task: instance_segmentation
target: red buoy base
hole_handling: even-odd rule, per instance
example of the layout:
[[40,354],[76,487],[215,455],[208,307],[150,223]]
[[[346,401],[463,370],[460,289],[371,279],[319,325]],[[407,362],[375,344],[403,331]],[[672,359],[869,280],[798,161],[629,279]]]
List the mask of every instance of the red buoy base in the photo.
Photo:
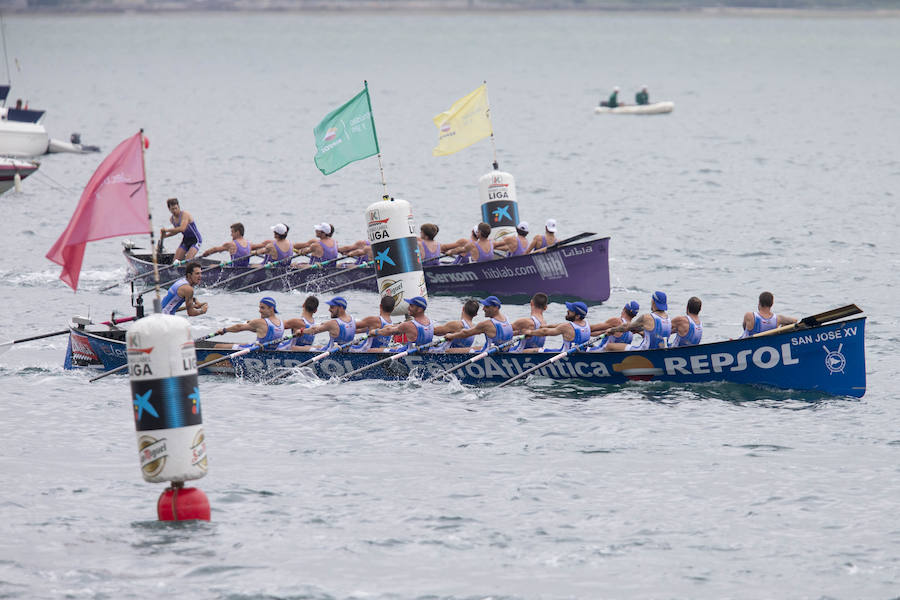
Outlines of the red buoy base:
[[211,511],[208,499],[204,492],[198,488],[182,487],[184,483],[174,482],[172,487],[166,488],[160,496],[157,503],[158,517],[160,521],[210,520]]

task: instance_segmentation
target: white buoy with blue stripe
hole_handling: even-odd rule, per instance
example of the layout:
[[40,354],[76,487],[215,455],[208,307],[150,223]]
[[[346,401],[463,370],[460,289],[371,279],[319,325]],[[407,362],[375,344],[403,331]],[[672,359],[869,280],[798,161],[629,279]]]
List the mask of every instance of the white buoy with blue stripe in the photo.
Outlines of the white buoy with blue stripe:
[[384,200],[371,204],[366,210],[368,239],[371,244],[376,271],[378,288],[381,296],[392,295],[396,302],[393,314],[398,315],[405,313],[406,305],[400,301],[418,296],[428,297],[412,212],[409,202],[384,196]]
[[516,195],[515,179],[511,174],[499,170],[498,163],[493,163],[494,170],[482,176],[479,180],[479,194],[481,202],[482,221],[492,226],[491,239],[497,240],[508,235],[515,235],[515,229],[520,220]]

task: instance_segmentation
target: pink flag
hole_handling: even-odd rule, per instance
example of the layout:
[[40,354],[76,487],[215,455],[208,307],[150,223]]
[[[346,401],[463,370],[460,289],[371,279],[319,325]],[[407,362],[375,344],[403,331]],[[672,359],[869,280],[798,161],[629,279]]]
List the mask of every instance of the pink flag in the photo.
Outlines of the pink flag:
[[86,243],[117,236],[150,232],[150,223],[147,192],[141,149],[142,135],[140,132],[119,145],[100,165],[86,186],[68,226],[47,254],[47,258],[63,267],[60,278],[76,291]]

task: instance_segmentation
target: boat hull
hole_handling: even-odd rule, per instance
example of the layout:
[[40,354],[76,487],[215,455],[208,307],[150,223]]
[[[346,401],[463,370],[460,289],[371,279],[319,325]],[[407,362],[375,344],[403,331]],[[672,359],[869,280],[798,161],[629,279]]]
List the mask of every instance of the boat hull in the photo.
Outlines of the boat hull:
[[[565,245],[548,252],[505,258],[482,263],[425,267],[424,274],[429,294],[466,295],[495,295],[505,300],[528,300],[534,293],[543,292],[553,296],[562,296],[569,300],[579,299],[592,303],[600,303],[608,299],[610,294],[608,255],[609,237]],[[269,270],[256,267],[217,267],[218,262],[205,259],[199,261],[205,269],[200,287],[234,290],[249,286],[245,291],[255,292],[265,290],[284,291],[296,289],[304,293],[324,293],[337,289],[377,290],[374,267],[354,268],[338,265],[327,265],[321,269],[314,269],[279,266]],[[152,266],[148,256],[137,255],[127,248],[124,253],[132,276],[151,272]],[[181,269],[168,266],[160,270],[161,281],[174,280],[182,275]],[[171,261],[171,254],[161,259]]]
[[674,109],[674,102],[668,101],[644,105],[626,105],[613,108],[602,106],[597,106],[594,110],[595,114],[624,114],[645,115],[662,114],[671,113]]
[[[567,358],[538,370],[535,375],[556,380],[579,380],[595,384],[619,385],[642,381],[694,384],[721,382],[818,392],[838,396],[863,397],[866,387],[864,340],[865,317],[772,335],[660,350],[623,352],[574,352]],[[318,354],[307,352],[263,350],[218,363],[200,372],[233,375],[265,381],[296,367]],[[127,364],[123,332],[115,334],[119,339],[72,329],[66,367],[91,366],[108,370]],[[461,368],[452,375],[467,385],[495,385],[551,357],[549,353],[507,353],[492,355]],[[404,357],[385,366],[373,367],[351,378],[394,380],[437,375],[471,357],[467,354],[441,354],[421,353]],[[334,354],[307,367],[311,373],[323,378],[337,377],[387,357],[385,353],[347,353]],[[221,357],[225,351],[209,348],[200,343],[197,349],[198,364]]]
[[15,184],[15,176],[17,173],[22,181],[33,173],[40,167],[39,163],[31,161],[4,158],[0,158],[0,195],[12,188]]
[[0,155],[16,157],[29,157],[42,155],[48,151],[49,137],[42,124],[0,120]]

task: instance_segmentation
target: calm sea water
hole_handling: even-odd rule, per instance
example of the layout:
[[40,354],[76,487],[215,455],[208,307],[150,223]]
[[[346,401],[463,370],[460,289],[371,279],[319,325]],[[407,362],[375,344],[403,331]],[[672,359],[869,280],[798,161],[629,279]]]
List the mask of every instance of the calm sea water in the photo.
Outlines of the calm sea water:
[[[177,594],[203,598],[457,598],[886,598],[898,595],[898,391],[897,238],[900,19],[842,18],[548,14],[323,14],[18,17],[6,19],[13,93],[48,111],[46,126],[57,139],[75,131],[107,151],[143,126],[150,140],[147,167],[156,223],[163,221],[165,197],[177,196],[197,220],[208,244],[225,241],[231,221],[242,220],[254,240],[282,220],[303,238],[323,219],[334,223],[341,242],[363,237],[363,209],[383,194],[374,157],[325,178],[312,165],[314,124],[369,82],[389,193],[411,201],[418,222],[439,222],[442,241],[462,236],[479,216],[477,181],[493,157],[487,141],[451,157],[433,158],[434,115],[487,79],[500,165],[517,177],[521,214],[534,225],[556,217],[562,237],[586,230],[611,235],[612,298],[590,315],[605,320],[632,298],[646,305],[653,289],[667,290],[675,313],[692,294],[701,296],[707,338],[732,338],[763,288],[775,292],[777,310],[800,317],[855,301],[868,312],[868,392],[861,401],[724,385],[597,387],[539,381],[494,391],[414,383],[293,381],[276,387],[212,378],[201,381],[211,472],[196,484],[211,498],[213,522],[172,526],[154,520],[159,487],[141,481],[126,381],[112,377],[90,385],[87,374],[62,370],[65,336],[15,347],[0,359],[0,597],[143,598]],[[89,245],[79,292],[73,295],[43,256],[63,229],[100,156],[50,155],[21,194],[7,194],[0,271],[0,329],[5,340],[64,329],[71,315],[129,310],[127,290],[98,291],[125,276],[119,239]],[[646,118],[594,115],[591,108],[617,84],[627,97],[645,83],[654,99],[676,101],[672,115]],[[212,310],[192,322],[198,335],[255,315],[255,296],[203,293]],[[429,311],[440,320],[457,316],[459,300],[438,297]],[[350,293],[351,309],[358,315],[374,313],[375,294]],[[295,314],[301,295],[275,294],[287,314]],[[561,297],[550,307],[551,320],[562,319]],[[524,307],[509,306],[506,314],[523,317]]]

